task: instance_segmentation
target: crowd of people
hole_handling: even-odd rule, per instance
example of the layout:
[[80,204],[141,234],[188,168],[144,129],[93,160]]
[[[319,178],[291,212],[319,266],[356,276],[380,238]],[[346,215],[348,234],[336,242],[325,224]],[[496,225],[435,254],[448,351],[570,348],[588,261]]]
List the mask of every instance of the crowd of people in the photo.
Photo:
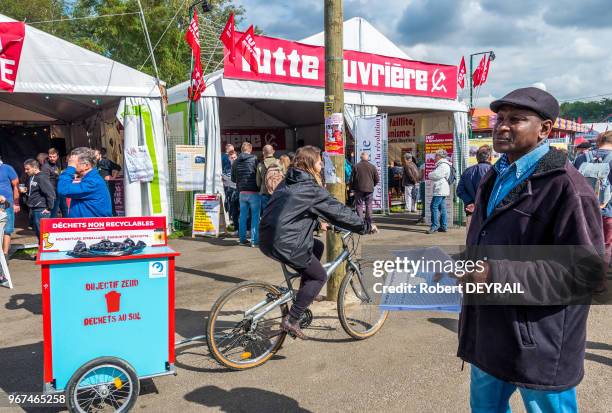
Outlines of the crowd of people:
[[[51,147],[47,153],[40,153],[36,157],[23,161],[24,176],[20,179],[13,167],[0,161],[0,222],[3,226],[2,250],[8,261],[11,242],[11,236],[15,230],[15,214],[27,212],[30,224],[38,239],[40,235],[40,219],[63,217],[71,218],[104,217],[114,216],[114,203],[110,201],[114,191],[114,184],[110,181],[121,171],[121,167],[107,158],[105,148],[95,149],[84,147],[73,149],[66,158],[65,167],[61,163],[59,151]],[[0,283],[6,283],[5,278],[0,274]]]

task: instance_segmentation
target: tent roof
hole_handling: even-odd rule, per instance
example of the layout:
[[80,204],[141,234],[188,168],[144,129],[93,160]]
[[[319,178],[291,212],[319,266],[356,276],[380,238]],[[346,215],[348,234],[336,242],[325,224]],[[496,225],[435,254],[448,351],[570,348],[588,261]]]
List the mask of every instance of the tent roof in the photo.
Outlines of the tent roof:
[[[351,50],[411,60],[409,56],[373,26],[368,21],[361,17],[355,17],[343,22],[343,45],[345,50]],[[298,41],[301,43],[318,46],[324,46],[324,33],[323,31]]]
[[[161,97],[155,78],[132,68],[90,51],[28,25],[25,26],[25,37],[20,60],[14,92],[19,93],[60,94],[97,96],[136,97]],[[14,22],[15,20],[0,14],[0,22]]]

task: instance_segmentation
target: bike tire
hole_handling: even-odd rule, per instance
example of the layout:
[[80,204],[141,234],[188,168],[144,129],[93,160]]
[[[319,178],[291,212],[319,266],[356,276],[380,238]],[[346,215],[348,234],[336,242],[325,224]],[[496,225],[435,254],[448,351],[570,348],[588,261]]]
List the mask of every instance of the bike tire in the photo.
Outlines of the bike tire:
[[[216,301],[212,308],[207,322],[206,331],[206,337],[208,348],[210,353],[217,362],[225,367],[234,370],[244,370],[260,366],[266,362],[275,355],[282,345],[286,337],[287,333],[283,331],[278,335],[275,343],[271,350],[263,357],[251,363],[236,363],[226,358],[219,350],[214,338],[215,326],[224,304],[233,296],[242,290],[249,288],[260,288],[276,295],[281,295],[280,291],[274,286],[268,283],[253,281],[244,281],[225,291]],[[280,306],[283,316],[288,313],[287,303]]]
[[376,334],[383,326],[388,316],[388,311],[381,311],[379,319],[372,325],[372,327],[364,331],[359,331],[352,327],[352,323],[347,313],[346,308],[348,304],[346,301],[346,290],[350,289],[354,291],[350,281],[358,283],[361,286],[356,274],[355,270],[347,266],[347,271],[338,292],[338,305],[337,307],[339,320],[345,332],[355,340],[364,340]]
[[[122,413],[129,412],[134,406],[140,390],[140,383],[137,374],[130,364],[116,357],[99,357],[83,365],[73,374],[66,387],[66,403],[68,408],[71,413],[86,413],[92,410],[88,409],[94,407],[92,402],[87,410],[82,408],[77,398],[79,389],[78,385],[90,374],[95,372],[97,368],[104,369],[111,371],[114,368],[124,376],[125,382],[121,381],[119,387],[114,383],[116,390],[128,384],[130,385],[130,393],[126,402],[122,404],[120,408],[113,410]],[[96,383],[96,386],[100,385]]]

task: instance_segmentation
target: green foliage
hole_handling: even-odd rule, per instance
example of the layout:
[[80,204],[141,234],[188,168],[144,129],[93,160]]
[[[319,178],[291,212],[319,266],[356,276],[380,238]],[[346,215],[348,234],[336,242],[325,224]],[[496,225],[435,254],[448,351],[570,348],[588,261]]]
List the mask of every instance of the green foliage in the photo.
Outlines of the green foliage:
[[583,123],[602,122],[608,115],[612,114],[612,99],[606,98],[599,101],[585,102],[579,101],[562,103],[560,109],[560,117],[567,119],[577,119],[581,117]]
[[[136,14],[108,17],[90,18],[60,22],[38,23],[33,26],[97,53],[154,76],[155,72],[146,42],[140,16]],[[191,70],[191,50],[183,38],[189,23],[189,7],[194,0],[141,0],[152,45],[154,47],[168,26],[167,31],[155,50],[155,57],[161,79],[170,87],[189,79]],[[13,18],[30,22],[139,12],[138,0],[0,0],[0,12]],[[202,51],[202,64],[208,74],[212,71],[223,57],[223,48],[218,39],[231,11],[235,13],[237,26],[242,20],[246,10],[240,6],[235,6],[231,0],[212,0],[213,11],[203,16],[201,9],[197,10],[200,17],[200,35]],[[176,13],[176,19],[168,25]]]

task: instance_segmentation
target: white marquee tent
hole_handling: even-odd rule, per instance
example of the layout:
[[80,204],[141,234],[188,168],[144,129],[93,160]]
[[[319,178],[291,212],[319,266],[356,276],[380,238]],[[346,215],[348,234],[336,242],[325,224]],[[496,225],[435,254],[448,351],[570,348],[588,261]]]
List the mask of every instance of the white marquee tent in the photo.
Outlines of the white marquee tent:
[[[51,125],[56,135],[65,138],[67,148],[86,145],[94,146],[108,144],[109,138],[114,138],[118,161],[122,158],[122,149],[140,145],[146,146],[154,166],[154,181],[145,183],[125,181],[125,212],[127,216],[152,215],[168,215],[167,190],[167,149],[165,137],[160,86],[155,78],[54,36],[31,26],[25,24],[25,33],[13,93],[0,90],[0,124],[35,125]],[[2,39],[2,23],[16,21],[0,13],[0,43]],[[137,122],[126,122],[130,116],[138,116]],[[117,120],[123,124],[124,129],[120,132],[117,126]]]
[[[323,112],[324,88],[225,78],[222,69],[206,76],[207,87],[204,97],[198,101],[197,144],[206,144],[207,155],[206,176],[206,192],[211,193],[223,192],[220,161],[221,147],[221,128],[227,126],[248,128],[262,126],[286,128],[293,131],[293,137],[306,137],[305,142],[320,145]],[[455,134],[466,137],[467,127],[467,106],[456,100],[344,90],[345,118],[350,129],[355,116],[382,113],[390,114],[443,111],[450,114]],[[407,55],[363,18],[356,17],[344,22],[344,49],[408,59]],[[187,90],[190,82],[185,82],[168,90],[169,106],[169,121],[171,133],[181,143],[186,143],[187,126]],[[324,33],[322,32],[299,41],[306,44],[324,46]]]

